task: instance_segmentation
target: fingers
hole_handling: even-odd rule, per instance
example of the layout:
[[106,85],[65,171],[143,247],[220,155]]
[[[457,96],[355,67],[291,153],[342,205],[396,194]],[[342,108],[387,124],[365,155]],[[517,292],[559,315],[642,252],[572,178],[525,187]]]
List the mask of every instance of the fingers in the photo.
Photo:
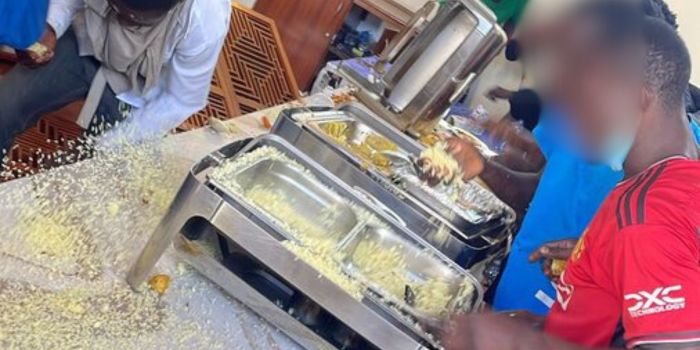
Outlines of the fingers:
[[552,264],[552,260],[550,259],[545,259],[541,265],[542,267],[542,271],[545,276],[551,279],[554,275],[551,268]]
[[426,182],[429,186],[434,187],[438,185],[443,179],[437,174],[443,174],[440,170],[435,167],[430,159],[421,158],[416,162],[419,171],[418,175],[420,179]]
[[572,252],[572,247],[566,247],[550,246],[552,247],[547,247],[545,257],[552,259],[567,260],[570,256]]
[[48,52],[43,55],[38,56],[32,58],[33,67],[39,67],[44,65],[48,63],[52,60],[54,56],[54,52],[52,51],[46,51]]
[[36,68],[44,65],[50,62],[53,58],[55,54],[53,50],[48,50],[41,54],[38,54],[32,51],[24,51],[18,52],[18,56],[20,64],[30,68]]
[[568,247],[559,247],[546,245],[541,247],[529,256],[529,262],[533,263],[543,259],[554,259],[567,260],[571,254],[572,249]]
[[478,176],[483,172],[485,165],[485,160],[484,158],[474,144],[470,141],[459,138],[453,138],[447,141],[447,150],[458,162],[461,168],[464,181],[468,181]]
[[562,248],[570,249],[574,249],[575,247],[578,243],[578,239],[568,239],[564,240],[553,242],[555,246]]
[[543,246],[539,248],[533,252],[529,255],[528,260],[530,263],[534,263],[539,261],[543,259],[546,253],[547,252],[548,252],[547,248]]
[[524,323],[530,327],[537,329],[541,327],[544,321],[544,317],[536,315],[528,311],[524,310],[515,310],[506,314],[510,319],[515,321]]
[[554,259],[567,260],[571,254],[576,245],[578,241],[577,239],[565,239],[567,240],[562,240],[550,242],[545,244],[532,253],[529,257],[529,261],[532,263],[536,262],[545,258]]

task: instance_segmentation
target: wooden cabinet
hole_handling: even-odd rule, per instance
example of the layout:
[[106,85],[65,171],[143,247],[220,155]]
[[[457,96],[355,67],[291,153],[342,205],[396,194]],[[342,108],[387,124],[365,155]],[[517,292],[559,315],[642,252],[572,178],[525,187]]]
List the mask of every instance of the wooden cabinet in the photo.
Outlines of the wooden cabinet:
[[317,72],[323,64],[331,41],[342,25],[353,4],[353,0],[257,0],[254,9],[268,17],[272,18],[276,23],[300,88],[305,90],[309,88]]

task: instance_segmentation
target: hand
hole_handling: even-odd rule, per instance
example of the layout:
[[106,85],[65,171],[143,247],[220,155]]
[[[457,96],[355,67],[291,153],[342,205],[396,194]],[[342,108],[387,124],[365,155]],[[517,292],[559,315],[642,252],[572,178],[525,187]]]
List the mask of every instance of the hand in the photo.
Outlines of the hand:
[[514,92],[503,88],[501,87],[496,87],[491,90],[487,93],[487,97],[492,100],[494,101],[498,99],[509,99],[513,96]]
[[451,321],[446,333],[442,334],[442,343],[447,350],[488,350],[497,349],[502,350],[519,349],[527,335],[535,333],[532,326],[515,318],[504,314],[488,313],[477,314],[461,315]]
[[542,268],[543,272],[546,276],[554,281],[558,279],[563,271],[562,263],[568,260],[576,246],[578,242],[578,239],[564,239],[566,240],[553,241],[545,244],[530,255],[528,260],[532,263],[542,261]]
[[448,140],[447,143],[447,151],[452,155],[462,168],[464,181],[468,181],[478,176],[483,172],[486,165],[486,160],[484,157],[472,142],[461,138],[456,137]]
[[46,64],[54,57],[57,40],[55,31],[47,24],[44,32],[40,40],[28,49],[24,50],[17,50],[17,56],[20,64],[24,65],[30,68],[36,68]]
[[451,170],[449,165],[443,164],[430,157],[423,155],[416,162],[419,177],[431,187],[435,187],[441,183],[451,183],[455,177],[454,170]]

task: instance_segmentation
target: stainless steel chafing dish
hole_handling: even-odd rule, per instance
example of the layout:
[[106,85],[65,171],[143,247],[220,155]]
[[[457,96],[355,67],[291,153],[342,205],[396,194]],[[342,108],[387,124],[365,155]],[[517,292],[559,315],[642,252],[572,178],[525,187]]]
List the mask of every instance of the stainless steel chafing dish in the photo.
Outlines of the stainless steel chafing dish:
[[[438,306],[446,312],[451,312],[471,309],[473,304],[476,300],[478,294],[472,293],[474,287],[463,278],[460,271],[455,269],[453,264],[443,261],[441,256],[433,254],[432,250],[427,250],[409,237],[397,235],[388,230],[374,226],[367,226],[345,241],[340,249],[343,253],[343,267],[348,274],[353,275],[363,280],[361,264],[357,262],[361,244],[374,244],[377,249],[388,251],[394,250],[401,255],[407,257],[402,272],[407,281],[418,286],[434,281],[438,281],[445,284],[445,289],[450,297]],[[416,307],[415,299],[409,295],[415,294],[410,285],[402,286],[402,295],[396,296],[383,290],[382,286],[374,284],[370,279],[367,283],[371,291],[415,317],[425,326],[434,327],[438,326],[441,321],[440,315]],[[460,298],[461,295],[471,295],[466,298]]]
[[407,28],[398,35],[381,55],[378,63],[370,77],[360,76],[351,69],[341,66],[341,73],[360,88],[356,96],[374,112],[401,130],[417,135],[431,132],[434,127],[447,113],[451,105],[463,95],[473,80],[502,48],[507,40],[505,32],[498,26],[496,16],[479,0],[449,0],[438,5],[436,0],[430,0],[417,12]]
[[[455,202],[442,192],[424,185],[414,174],[401,168],[378,166],[348,145],[372,137],[384,139],[381,144],[390,144],[389,153],[415,157],[421,153],[424,146],[368,112],[359,105],[349,104],[338,110],[323,108],[303,108],[284,111],[271,131],[283,137],[321,163],[350,185],[364,189],[402,218],[408,227],[462,266],[470,266],[481,261],[504,244],[510,237],[510,230],[515,220],[515,212],[490,192],[474,181],[464,185]],[[342,136],[346,142],[340,142],[338,135],[329,135],[326,126],[332,123],[346,124]]]
[[[382,349],[420,349],[441,347],[429,332],[447,315],[428,315],[416,308],[411,298],[392,297],[372,276],[353,268],[359,243],[370,241],[397,248],[406,263],[402,271],[411,287],[420,288],[421,284],[438,278],[448,284],[449,301],[445,305],[449,311],[466,312],[476,309],[481,302],[482,290],[477,280],[400,223],[397,218],[386,214],[387,207],[376,206],[365,194],[360,194],[306,155],[275,135],[267,135],[258,139],[236,142],[212,153],[194,166],[166,216],[148,243],[128,277],[131,286],[139,286],[171,240],[186,260],[202,273],[307,348]],[[290,249],[289,244],[300,246],[307,243],[295,226],[288,223],[281,214],[250,198],[250,193],[258,185],[288,198],[298,216],[320,223],[323,232],[332,232],[332,257],[343,274],[361,282],[361,297],[352,295]],[[265,156],[260,149],[274,149],[277,155]],[[333,213],[329,220],[320,220],[324,212]],[[260,151],[257,157],[245,157]]]
[[[320,229],[332,235],[331,240],[339,242],[359,227],[362,223],[354,208],[341,196],[315,179],[310,178],[303,168],[291,163],[278,159],[261,158],[250,164],[244,166],[229,174],[230,178],[217,181],[215,177],[210,177],[209,183],[238,202],[242,206],[259,217],[269,219],[270,224],[277,228],[277,232],[286,239],[300,242],[295,233],[284,227],[284,218],[277,212],[266,211],[248,200],[242,191],[233,191],[221,182],[226,180],[243,190],[260,186],[285,198],[292,199],[297,215],[302,218],[307,218],[312,222],[319,224]],[[318,222],[319,214],[332,209],[333,220],[324,225]]]

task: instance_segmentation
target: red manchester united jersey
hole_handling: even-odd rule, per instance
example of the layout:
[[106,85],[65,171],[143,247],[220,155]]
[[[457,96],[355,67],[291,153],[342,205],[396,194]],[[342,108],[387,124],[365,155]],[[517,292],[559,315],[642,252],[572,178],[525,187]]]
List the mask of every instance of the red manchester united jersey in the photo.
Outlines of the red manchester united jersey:
[[557,285],[557,300],[546,321],[545,329],[549,333],[577,344],[595,347],[609,346],[618,331],[622,330],[627,347],[658,343],[680,343],[700,341],[700,162],[676,158],[659,163],[642,173],[618,185],[604,202],[570,258],[566,269]]

